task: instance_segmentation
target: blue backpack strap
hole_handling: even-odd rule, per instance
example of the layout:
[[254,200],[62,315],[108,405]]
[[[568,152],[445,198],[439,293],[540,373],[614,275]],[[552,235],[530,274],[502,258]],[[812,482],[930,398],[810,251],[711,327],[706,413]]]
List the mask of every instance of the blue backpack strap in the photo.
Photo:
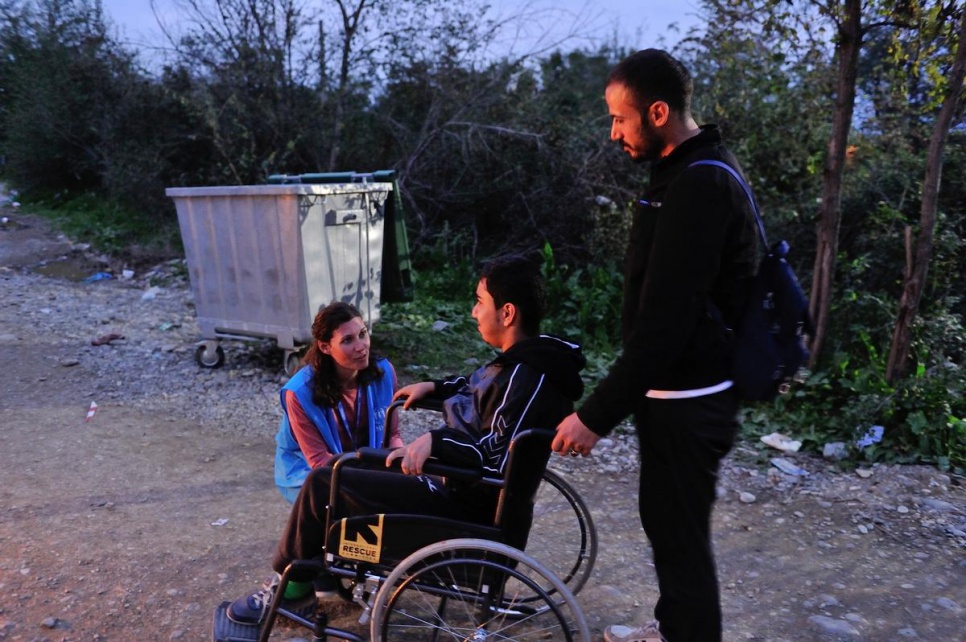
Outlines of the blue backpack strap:
[[690,164],[688,168],[700,165],[706,165],[718,167],[725,170],[732,175],[743,189],[751,204],[754,212],[759,232],[760,238],[763,244],[763,249],[767,253],[769,248],[762,219],[755,201],[749,187],[736,170],[729,165],[721,161],[708,159],[704,160],[700,160]]

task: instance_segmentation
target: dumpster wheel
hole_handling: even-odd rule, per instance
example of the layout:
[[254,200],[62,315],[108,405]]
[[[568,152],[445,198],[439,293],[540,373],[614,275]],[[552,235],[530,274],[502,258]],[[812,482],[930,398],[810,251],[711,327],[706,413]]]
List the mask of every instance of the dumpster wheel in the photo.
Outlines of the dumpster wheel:
[[201,366],[207,368],[217,368],[222,366],[225,361],[225,354],[223,348],[215,342],[202,342],[197,347],[195,351],[195,358],[197,363]]
[[301,362],[304,355],[304,351],[300,349],[298,350],[286,350],[284,356],[284,371],[286,376],[291,377],[299,370],[302,364]]

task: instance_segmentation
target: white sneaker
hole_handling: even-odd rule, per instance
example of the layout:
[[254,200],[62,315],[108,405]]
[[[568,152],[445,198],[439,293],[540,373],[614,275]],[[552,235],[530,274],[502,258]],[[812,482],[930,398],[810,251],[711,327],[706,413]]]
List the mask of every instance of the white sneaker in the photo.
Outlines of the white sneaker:
[[604,632],[604,642],[664,642],[664,639],[660,633],[657,621],[648,624],[642,627],[631,627],[620,625],[613,625],[606,628]]

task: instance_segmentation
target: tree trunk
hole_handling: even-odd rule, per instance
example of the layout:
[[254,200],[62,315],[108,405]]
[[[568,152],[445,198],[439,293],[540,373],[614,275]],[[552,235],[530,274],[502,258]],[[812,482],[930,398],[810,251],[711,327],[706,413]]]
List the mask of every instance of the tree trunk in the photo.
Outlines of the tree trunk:
[[821,353],[827,332],[831,302],[841,219],[841,189],[845,157],[853,116],[859,55],[862,43],[861,0],[845,0],[845,17],[838,27],[836,48],[837,58],[837,81],[832,130],[823,171],[823,187],[817,235],[817,246],[810,297],[810,312],[814,325],[814,333],[811,339],[810,368],[814,368]]
[[908,364],[913,322],[918,312],[932,254],[944,149],[953,119],[962,97],[964,80],[966,73],[966,9],[960,17],[957,51],[949,80],[949,92],[945,99],[934,127],[927,154],[920,214],[920,230],[914,254],[906,273],[885,373],[886,380],[892,384],[903,374]]
[[359,26],[362,14],[366,6],[367,0],[359,0],[358,5],[350,12],[344,0],[336,0],[343,22],[343,37],[339,77],[334,104],[334,121],[332,131],[332,139],[329,158],[325,170],[331,172],[336,171],[341,153],[341,140],[345,125],[345,104],[348,92],[350,64],[353,47],[353,41]]

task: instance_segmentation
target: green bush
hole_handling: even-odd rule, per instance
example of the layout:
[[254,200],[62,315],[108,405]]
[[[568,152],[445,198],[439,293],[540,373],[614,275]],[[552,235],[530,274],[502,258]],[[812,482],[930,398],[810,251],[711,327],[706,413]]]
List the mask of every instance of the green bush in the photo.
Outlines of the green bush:
[[66,235],[75,240],[89,243],[99,251],[128,261],[150,263],[183,255],[180,234],[175,219],[159,224],[158,220],[92,191],[78,195],[63,193],[41,196],[34,193],[26,193],[23,197],[25,211],[41,215],[55,222]]
[[900,381],[889,400],[886,434],[892,443],[889,452],[881,453],[884,458],[896,456],[898,461],[922,461],[935,464],[943,470],[954,468],[961,471],[966,467],[966,394],[966,373],[951,361],[928,369],[920,367],[915,374]]
[[414,257],[413,281],[416,294],[414,301],[381,305],[381,321],[373,328],[373,339],[376,349],[389,354],[400,371],[399,376],[404,382],[438,378],[461,373],[474,369],[463,361],[484,362],[493,357],[494,351],[481,340],[471,315],[478,272],[472,260],[459,251],[462,241],[457,234],[443,233],[438,236],[434,245],[427,247]]
[[[854,460],[933,464],[941,469],[962,472],[966,469],[966,371],[949,361],[927,368],[921,364],[915,372],[891,386],[882,378],[882,364],[852,358],[840,353],[833,368],[813,374],[789,396],[781,397],[771,404],[747,408],[744,412],[744,434],[752,439],[776,430],[791,435],[803,442],[803,449],[820,452],[826,443],[845,441]],[[880,442],[858,449],[854,443],[876,425],[885,427]]]
[[552,249],[548,243],[543,248],[543,272],[547,285],[548,312],[544,330],[581,343],[587,349],[612,353],[620,343],[620,328],[622,289],[622,279],[621,272],[614,263],[600,266],[592,265],[576,268],[556,263]]

